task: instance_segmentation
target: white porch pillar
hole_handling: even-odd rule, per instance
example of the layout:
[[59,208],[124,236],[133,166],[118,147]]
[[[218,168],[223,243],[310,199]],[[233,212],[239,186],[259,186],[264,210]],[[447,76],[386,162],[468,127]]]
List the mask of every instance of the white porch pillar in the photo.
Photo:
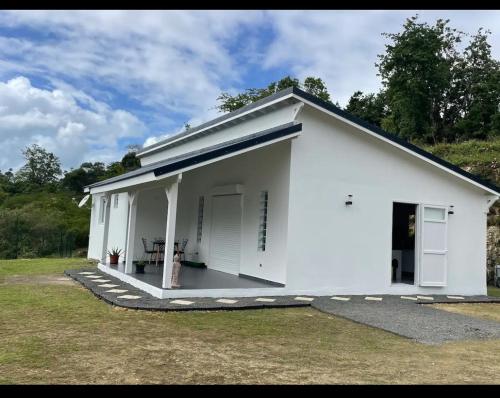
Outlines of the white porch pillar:
[[106,262],[108,247],[107,248],[108,242],[109,223],[110,215],[110,194],[106,193],[104,196],[104,214],[103,235],[100,260],[102,264],[106,264]]
[[125,254],[125,273],[129,274],[132,273],[133,269],[134,249],[135,245],[136,216],[137,214],[137,206],[138,192],[134,191],[128,193],[129,208],[128,221],[127,236]]
[[178,189],[178,185],[182,178],[182,174],[179,174],[174,182],[165,188],[168,202],[166,233],[165,242],[165,249],[162,287],[165,289],[171,288],[171,280],[174,250],[176,219],[177,207]]

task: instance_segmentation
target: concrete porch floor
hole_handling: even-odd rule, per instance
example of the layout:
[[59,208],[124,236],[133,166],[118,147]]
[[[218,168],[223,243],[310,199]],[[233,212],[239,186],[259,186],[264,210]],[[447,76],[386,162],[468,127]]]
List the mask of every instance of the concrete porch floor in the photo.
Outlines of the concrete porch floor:
[[[246,288],[273,288],[277,287],[271,283],[267,283],[263,281],[258,281],[235,275],[207,268],[199,268],[182,265],[179,277],[180,289],[223,289]],[[130,276],[143,282],[158,288],[162,288],[163,265],[156,266],[155,264],[146,264],[144,274],[135,272],[135,264],[134,271]],[[120,272],[124,272],[124,264],[120,263],[121,264],[109,266],[112,269]]]

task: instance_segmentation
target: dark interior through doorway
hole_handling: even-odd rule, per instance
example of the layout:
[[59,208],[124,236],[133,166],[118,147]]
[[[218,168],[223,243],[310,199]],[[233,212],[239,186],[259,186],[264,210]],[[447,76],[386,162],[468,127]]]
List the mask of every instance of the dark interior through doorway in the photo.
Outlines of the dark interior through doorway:
[[414,284],[415,279],[415,247],[416,225],[416,204],[402,203],[394,202],[393,205],[392,245],[392,260],[391,265],[392,279],[392,283],[401,283]]

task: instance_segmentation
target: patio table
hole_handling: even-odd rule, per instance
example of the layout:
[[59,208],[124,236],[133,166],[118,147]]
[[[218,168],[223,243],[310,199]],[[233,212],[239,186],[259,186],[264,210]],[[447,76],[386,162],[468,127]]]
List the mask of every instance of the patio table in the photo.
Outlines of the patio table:
[[153,250],[157,251],[156,252],[155,259],[156,266],[158,266],[158,263],[160,256],[161,253],[164,253],[165,241],[163,240],[154,240],[153,243]]
[[[160,254],[163,253],[164,255],[165,244],[165,240],[154,240],[153,243],[153,250],[156,250],[156,254],[155,259],[156,266],[158,266],[158,262],[160,257]],[[174,246],[177,250],[179,242],[178,244],[178,242],[174,242]]]

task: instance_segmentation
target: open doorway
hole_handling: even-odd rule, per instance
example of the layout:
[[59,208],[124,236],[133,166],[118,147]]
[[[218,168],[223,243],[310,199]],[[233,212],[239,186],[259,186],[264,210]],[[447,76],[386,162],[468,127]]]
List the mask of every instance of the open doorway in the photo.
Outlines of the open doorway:
[[393,207],[392,238],[392,250],[391,273],[392,283],[399,283],[414,284],[415,280],[415,253],[416,219],[416,204],[402,203],[394,202]]

